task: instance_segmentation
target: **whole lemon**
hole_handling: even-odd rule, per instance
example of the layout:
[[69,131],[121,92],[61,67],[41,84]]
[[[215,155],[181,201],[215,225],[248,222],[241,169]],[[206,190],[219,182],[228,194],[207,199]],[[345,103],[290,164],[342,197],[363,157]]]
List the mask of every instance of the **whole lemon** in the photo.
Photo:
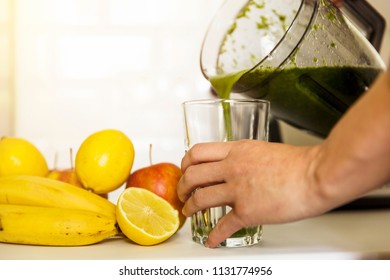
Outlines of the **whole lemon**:
[[84,187],[98,194],[102,194],[110,192],[120,187],[126,180],[130,173],[134,159],[134,149],[133,144],[129,138],[121,131],[113,129],[109,129],[96,132],[87,137],[82,143],[77,152],[75,162],[75,170],[78,177]]
[[23,175],[46,176],[48,173],[48,166],[46,160],[42,154],[33,144],[26,140],[21,138],[9,137],[2,137],[0,140],[0,176],[17,175]]

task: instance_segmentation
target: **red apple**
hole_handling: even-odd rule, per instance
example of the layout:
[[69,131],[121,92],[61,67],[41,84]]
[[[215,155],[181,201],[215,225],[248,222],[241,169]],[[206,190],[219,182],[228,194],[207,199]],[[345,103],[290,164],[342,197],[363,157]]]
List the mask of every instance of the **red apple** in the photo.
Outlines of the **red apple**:
[[186,217],[182,214],[182,210],[183,204],[179,199],[177,193],[177,186],[178,182],[182,175],[182,173],[179,167],[171,163],[164,162],[148,166],[135,171],[129,175],[126,185],[126,188],[131,187],[137,187],[147,189],[168,201],[179,213],[180,224],[179,229],[185,223]]
[[54,162],[54,168],[49,170],[47,177],[53,179],[68,183],[79,187],[83,187],[82,183],[81,182],[78,178],[76,174],[75,170],[73,166],[73,151],[71,147],[69,150],[69,156],[70,168],[60,169],[57,168],[57,158],[58,154],[56,152]]
[[[73,166],[73,152],[71,147],[69,151],[70,161],[70,168],[60,169],[59,169],[55,167],[54,168],[49,170],[47,177],[56,180],[71,184],[78,187],[83,188],[85,188],[84,187],[78,177]],[[106,199],[108,198],[108,194],[98,194],[101,196]],[[55,156],[55,162],[54,166],[56,166],[57,162],[57,153]]]
[[[53,179],[71,184],[79,187],[84,188],[82,184],[78,178],[74,169],[75,168],[70,168],[66,169],[53,169],[49,170],[47,177]],[[101,196],[106,199],[108,198],[108,194],[98,194]]]
[[71,184],[77,186],[82,187],[82,185],[77,176],[74,169],[70,168],[68,169],[54,169],[50,170],[48,175],[46,176],[49,178],[57,180]]

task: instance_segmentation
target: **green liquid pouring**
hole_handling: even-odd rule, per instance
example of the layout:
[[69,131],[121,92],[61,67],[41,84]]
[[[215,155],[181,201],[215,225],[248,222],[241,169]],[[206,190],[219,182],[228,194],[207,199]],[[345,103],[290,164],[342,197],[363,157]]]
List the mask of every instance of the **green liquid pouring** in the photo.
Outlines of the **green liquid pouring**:
[[[217,92],[218,96],[222,99],[229,99],[233,87],[236,83],[246,71],[239,71],[241,72],[230,74],[210,77],[210,81],[212,85]],[[223,108],[224,120],[226,132],[226,140],[229,141],[233,140],[232,133],[231,122],[230,103],[222,103]]]

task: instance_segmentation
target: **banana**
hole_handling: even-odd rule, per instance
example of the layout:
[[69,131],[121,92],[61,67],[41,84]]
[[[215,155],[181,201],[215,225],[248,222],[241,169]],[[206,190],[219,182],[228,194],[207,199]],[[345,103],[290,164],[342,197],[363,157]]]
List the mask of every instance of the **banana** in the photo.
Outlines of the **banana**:
[[0,177],[0,203],[5,204],[14,204],[21,205],[40,206],[60,208],[87,210],[103,214],[110,217],[115,217],[115,204],[100,196],[84,189],[70,184],[53,179],[37,176],[15,175],[13,176]]
[[87,245],[97,243],[109,237],[115,236],[118,232],[116,226],[116,221],[114,218],[105,216],[101,214],[85,210],[65,209],[57,208],[6,204],[0,204],[0,242],[24,244],[37,245],[66,246],[76,246]]

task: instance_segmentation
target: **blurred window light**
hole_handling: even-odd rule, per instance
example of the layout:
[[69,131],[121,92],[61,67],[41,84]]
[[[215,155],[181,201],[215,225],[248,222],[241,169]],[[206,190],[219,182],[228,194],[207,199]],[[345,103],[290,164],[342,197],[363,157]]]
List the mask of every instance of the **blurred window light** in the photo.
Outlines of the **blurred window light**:
[[74,79],[91,79],[108,78],[123,73],[139,72],[147,70],[150,66],[150,53],[152,45],[150,38],[139,36],[80,36],[77,35],[73,36],[64,36],[58,39],[58,60],[59,73],[63,78]]
[[9,2],[6,0],[0,0],[0,23],[7,22],[7,21],[9,17]]
[[99,19],[101,7],[96,0],[66,0],[68,1],[60,0],[55,0],[55,9],[56,21],[61,24],[80,25],[94,25],[99,23]]

